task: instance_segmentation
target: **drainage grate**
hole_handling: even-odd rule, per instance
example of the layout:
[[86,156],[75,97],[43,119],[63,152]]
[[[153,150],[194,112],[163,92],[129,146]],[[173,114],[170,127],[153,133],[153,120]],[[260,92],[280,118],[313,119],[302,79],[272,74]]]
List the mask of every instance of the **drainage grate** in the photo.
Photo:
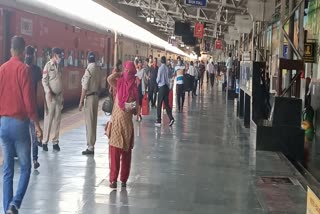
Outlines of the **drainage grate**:
[[289,177],[273,176],[261,176],[260,178],[262,182],[262,183],[266,184],[275,185],[297,185],[298,183],[299,182],[295,179],[293,179]]

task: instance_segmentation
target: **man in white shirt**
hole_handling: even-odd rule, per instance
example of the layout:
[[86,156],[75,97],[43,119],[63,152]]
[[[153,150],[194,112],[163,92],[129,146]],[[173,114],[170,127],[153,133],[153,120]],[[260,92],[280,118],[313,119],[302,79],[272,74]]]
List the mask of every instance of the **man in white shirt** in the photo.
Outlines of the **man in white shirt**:
[[196,91],[195,83],[196,79],[195,80],[196,73],[196,69],[195,69],[193,61],[191,61],[190,64],[187,74],[188,73],[191,77],[192,92],[192,96],[197,96]]
[[215,71],[214,67],[213,62],[211,62],[207,65],[207,69],[209,73],[211,86],[212,88],[214,85]]
[[233,64],[232,55],[233,54],[229,53],[229,56],[226,61],[227,73],[226,77],[227,77],[225,81],[226,81],[226,87],[230,88],[234,88],[234,81]]

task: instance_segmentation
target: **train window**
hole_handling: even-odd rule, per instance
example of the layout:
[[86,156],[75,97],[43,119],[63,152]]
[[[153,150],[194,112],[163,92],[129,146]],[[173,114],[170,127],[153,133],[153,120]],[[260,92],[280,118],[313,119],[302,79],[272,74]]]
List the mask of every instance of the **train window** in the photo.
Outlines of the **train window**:
[[65,56],[64,49],[62,49],[61,57],[61,61],[60,64],[61,68],[65,67]]
[[72,51],[69,51],[67,63],[68,63],[68,66],[74,66],[74,51],[70,50]]
[[78,54],[78,63],[77,67],[83,67],[84,65],[84,52],[83,51],[79,51]]

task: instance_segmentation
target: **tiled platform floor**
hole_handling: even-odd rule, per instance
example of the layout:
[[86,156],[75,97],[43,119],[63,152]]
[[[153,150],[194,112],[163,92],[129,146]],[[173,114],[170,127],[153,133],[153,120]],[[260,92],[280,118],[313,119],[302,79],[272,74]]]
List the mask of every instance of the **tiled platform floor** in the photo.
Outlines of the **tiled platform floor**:
[[[243,128],[242,123],[235,115],[235,105],[230,100],[227,105],[222,92],[217,90],[205,89],[203,94],[194,99],[186,97],[186,108],[182,114],[174,113],[177,122],[172,128],[168,128],[168,118],[164,115],[165,122],[161,128],[154,128],[155,110],[140,123],[135,122],[135,130],[136,136],[133,154],[132,170],[127,189],[112,192],[108,187],[108,175],[109,171],[107,138],[102,134],[107,117],[101,114],[98,123],[98,138],[95,157],[82,156],[81,152],[85,147],[85,132],[82,114],[75,111],[64,114],[63,129],[61,139],[61,153],[54,153],[50,145],[48,154],[40,150],[40,160],[41,166],[38,171],[33,171],[28,191],[22,206],[20,213],[25,214],[131,214],[228,214],[293,213],[300,214],[305,212],[305,203],[306,193],[300,185],[270,185],[261,183],[259,176],[289,176],[295,178],[300,176],[279,154],[266,152],[256,152],[254,148],[250,130]],[[15,184],[18,178],[18,163],[17,165]]]

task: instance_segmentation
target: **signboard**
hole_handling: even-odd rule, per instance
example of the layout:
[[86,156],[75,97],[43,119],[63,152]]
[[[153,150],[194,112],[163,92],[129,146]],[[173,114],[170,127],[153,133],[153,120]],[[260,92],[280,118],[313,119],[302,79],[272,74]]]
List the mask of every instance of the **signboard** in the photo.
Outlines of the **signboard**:
[[319,214],[320,212],[320,201],[319,199],[312,190],[308,187],[307,196],[307,207],[306,214]]
[[204,24],[198,23],[196,23],[194,29],[194,37],[199,38],[203,38],[204,34]]
[[313,63],[315,62],[314,58],[315,60],[315,43],[305,43],[304,50],[304,61],[309,63]]
[[206,7],[207,3],[207,0],[185,0],[185,4],[190,6],[205,7]]
[[215,42],[215,49],[222,49],[222,41],[217,39]]

